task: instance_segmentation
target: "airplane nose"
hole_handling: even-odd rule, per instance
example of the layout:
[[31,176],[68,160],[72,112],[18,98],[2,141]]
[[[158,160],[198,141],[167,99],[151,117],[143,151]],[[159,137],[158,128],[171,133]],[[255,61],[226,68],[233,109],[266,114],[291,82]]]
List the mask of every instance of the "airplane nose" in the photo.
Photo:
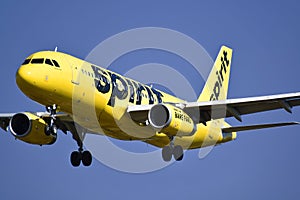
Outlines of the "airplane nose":
[[29,85],[33,85],[32,72],[30,69],[30,66],[22,66],[17,70],[16,75],[16,82],[19,88],[22,90],[22,88],[23,88]]

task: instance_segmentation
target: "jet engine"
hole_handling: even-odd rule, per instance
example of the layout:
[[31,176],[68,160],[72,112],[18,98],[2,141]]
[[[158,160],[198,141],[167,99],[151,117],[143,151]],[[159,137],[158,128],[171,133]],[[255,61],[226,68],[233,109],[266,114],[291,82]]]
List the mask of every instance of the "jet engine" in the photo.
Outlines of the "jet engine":
[[46,128],[48,125],[43,119],[36,115],[28,112],[23,112],[25,113],[18,113],[13,116],[10,121],[9,127],[11,132],[14,136],[16,138],[25,142],[32,144],[44,145],[49,144],[53,144],[56,140],[56,135],[46,135],[45,132]]
[[194,134],[196,130],[196,128],[195,124],[189,115],[188,115],[182,110],[181,109],[169,104],[158,104],[153,106],[150,110],[148,114],[148,119],[150,124],[153,128],[159,132],[165,133],[169,136],[190,136]]

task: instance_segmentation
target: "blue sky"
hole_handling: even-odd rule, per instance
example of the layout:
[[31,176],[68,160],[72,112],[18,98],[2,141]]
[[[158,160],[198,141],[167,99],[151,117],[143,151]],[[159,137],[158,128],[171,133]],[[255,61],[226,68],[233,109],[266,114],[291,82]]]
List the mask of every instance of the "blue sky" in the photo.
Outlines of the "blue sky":
[[[0,112],[34,111],[43,110],[42,106],[25,97],[16,86],[15,81],[16,70],[27,56],[36,51],[53,49],[58,46],[59,50],[83,58],[100,42],[113,35],[129,29],[148,26],[169,28],[184,33],[203,45],[214,59],[221,45],[225,44],[235,49],[228,97],[232,98],[274,94],[299,91],[299,48],[300,44],[299,5],[298,1],[187,1],[180,3],[176,1],[54,1],[50,3],[38,1],[12,1],[0,2],[0,44],[1,70],[0,77],[1,85]],[[0,165],[0,199],[80,199],[84,198],[91,199],[186,199],[190,198],[199,199],[295,199],[299,196],[300,162],[299,154],[300,126],[241,133],[236,141],[216,147],[205,159],[198,159],[198,150],[189,151],[185,155],[184,161],[155,172],[146,174],[127,174],[113,170],[96,161],[88,168],[73,168],[69,162],[69,154],[77,148],[70,135],[61,134],[55,145],[42,147],[29,145],[16,140],[8,133],[0,130],[0,152],[2,153]],[[283,111],[276,111],[244,117],[244,124],[284,121],[300,121],[300,108],[294,108],[293,116]],[[191,80],[195,84],[203,85],[203,80]],[[240,124],[231,118],[229,122],[235,125]],[[161,62],[173,63],[166,59]],[[132,144],[125,142],[124,146]]]

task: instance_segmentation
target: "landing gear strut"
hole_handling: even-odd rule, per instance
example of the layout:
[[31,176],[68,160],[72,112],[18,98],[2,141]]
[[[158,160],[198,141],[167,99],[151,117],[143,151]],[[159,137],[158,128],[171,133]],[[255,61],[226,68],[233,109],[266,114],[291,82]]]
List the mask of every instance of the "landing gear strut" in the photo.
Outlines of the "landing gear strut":
[[53,106],[46,106],[46,111],[50,113],[50,119],[51,117],[50,124],[46,127],[45,131],[45,134],[49,136],[49,135],[53,135],[56,136],[58,131],[58,129],[56,125],[55,124],[57,109],[57,108],[56,104],[51,105]]
[[[77,132],[76,128],[74,126],[74,129],[71,129],[72,134],[74,139],[75,139],[79,147],[78,151],[73,151],[71,154],[70,159],[72,166],[76,167],[80,166],[81,161],[84,166],[90,166],[92,162],[92,156],[90,152],[88,151],[83,151],[83,146],[82,139]],[[48,135],[52,135],[56,138],[58,130],[58,128],[56,125],[56,116],[58,108],[56,104],[51,105],[53,106],[46,106],[46,110],[50,113],[50,123],[48,122],[49,125],[45,128],[45,134]]]
[[172,158],[172,155],[176,161],[181,161],[183,158],[184,154],[183,149],[182,147],[178,145],[174,146],[173,138],[170,138],[170,145],[163,147],[162,152],[162,157],[165,162],[169,162]]
[[79,147],[78,151],[73,151],[71,154],[70,159],[72,166],[76,167],[80,166],[81,161],[84,166],[90,166],[92,162],[92,156],[90,152],[88,151],[83,151],[83,137],[80,137],[80,136],[77,131],[76,133],[73,133],[73,138],[77,143]]

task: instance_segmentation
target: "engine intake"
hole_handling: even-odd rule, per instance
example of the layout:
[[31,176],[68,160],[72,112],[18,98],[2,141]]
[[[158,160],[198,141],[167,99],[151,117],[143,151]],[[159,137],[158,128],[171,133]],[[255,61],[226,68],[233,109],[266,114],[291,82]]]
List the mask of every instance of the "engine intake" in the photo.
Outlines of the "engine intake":
[[45,132],[46,127],[48,126],[46,122],[41,118],[40,117],[28,112],[23,112],[25,113],[18,113],[14,115],[10,121],[10,125],[9,125],[11,133],[18,139],[31,144],[36,144],[41,145],[52,144],[56,141],[56,136],[52,135],[46,135]]
[[25,135],[30,131],[31,123],[27,116],[26,115],[22,113],[19,113],[14,115],[10,122],[11,132],[16,136],[21,137]]
[[154,129],[158,131],[166,134],[170,136],[190,136],[194,134],[196,130],[196,127],[192,119],[182,110],[181,109],[169,104],[158,104],[153,106],[150,110],[148,114],[148,119],[150,124]]

